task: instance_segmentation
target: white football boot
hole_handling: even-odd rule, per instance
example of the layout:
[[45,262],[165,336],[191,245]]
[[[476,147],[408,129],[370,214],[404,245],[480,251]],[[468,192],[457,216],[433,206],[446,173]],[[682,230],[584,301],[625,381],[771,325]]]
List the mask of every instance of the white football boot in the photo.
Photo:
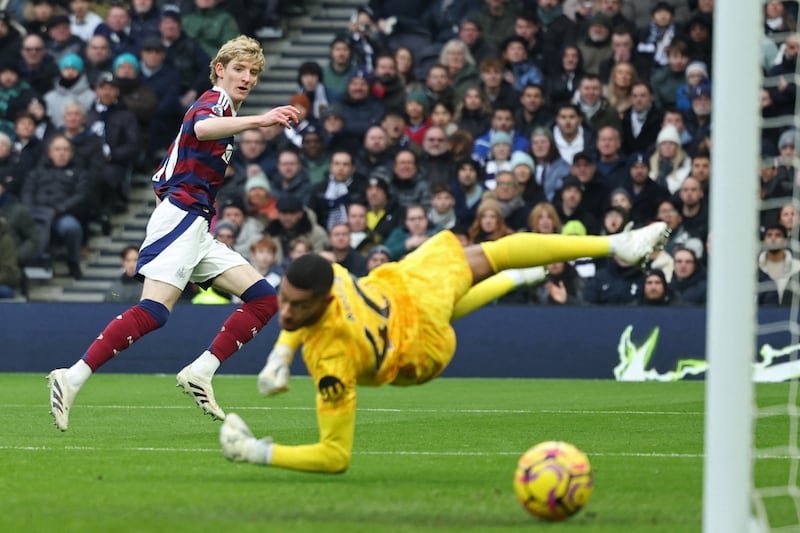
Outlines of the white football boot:
[[176,387],[182,388],[184,393],[192,396],[197,405],[203,409],[205,413],[210,415],[213,419],[223,420],[227,417],[224,412],[216,402],[210,378],[198,375],[191,369],[191,365],[187,365],[176,375]]
[[665,222],[659,221],[648,225],[644,227],[626,232],[620,233],[610,236],[611,242],[611,252],[615,256],[631,266],[643,266],[653,251],[663,245],[665,239],[669,236],[670,230]]
[[62,431],[67,431],[69,423],[69,412],[78,391],[69,385],[66,379],[67,368],[61,368],[51,371],[47,376],[50,395],[50,412],[54,419],[54,423],[57,428]]

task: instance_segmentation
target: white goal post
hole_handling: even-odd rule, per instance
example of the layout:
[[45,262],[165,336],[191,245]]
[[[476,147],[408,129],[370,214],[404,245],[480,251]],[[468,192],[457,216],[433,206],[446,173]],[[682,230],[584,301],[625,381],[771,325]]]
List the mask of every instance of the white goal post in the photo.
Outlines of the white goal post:
[[762,81],[760,54],[763,29],[763,0],[718,0],[714,5],[713,42],[713,133],[712,180],[719,184],[711,188],[710,212],[709,294],[707,312],[706,353],[709,364],[705,384],[706,388],[703,501],[703,532],[708,533],[744,533],[750,530],[751,513],[753,406],[752,364],[754,360],[757,319],[756,298],[757,291],[758,215],[758,170],[760,154],[760,126],[759,91]]

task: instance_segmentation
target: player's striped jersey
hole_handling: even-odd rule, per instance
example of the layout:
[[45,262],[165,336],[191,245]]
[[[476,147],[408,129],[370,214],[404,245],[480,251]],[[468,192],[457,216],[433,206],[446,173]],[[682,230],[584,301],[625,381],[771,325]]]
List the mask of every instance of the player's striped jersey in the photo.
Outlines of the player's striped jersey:
[[391,268],[379,268],[366,277],[356,279],[342,266],[334,263],[333,299],[322,318],[301,332],[303,339],[303,356],[307,369],[316,383],[326,376],[336,377],[350,390],[356,383],[364,385],[379,385],[392,382],[397,374],[401,359],[414,354],[420,347],[417,337],[417,313],[403,287],[402,276]]
[[173,203],[207,217],[213,215],[213,206],[216,195],[223,181],[233,148],[233,136],[224,138],[204,141],[199,140],[194,132],[194,127],[199,121],[214,117],[225,117],[236,116],[236,112],[228,95],[219,87],[215,86],[201,95],[185,114],[180,130],[152,178],[155,191],[158,197],[162,199],[169,197]]

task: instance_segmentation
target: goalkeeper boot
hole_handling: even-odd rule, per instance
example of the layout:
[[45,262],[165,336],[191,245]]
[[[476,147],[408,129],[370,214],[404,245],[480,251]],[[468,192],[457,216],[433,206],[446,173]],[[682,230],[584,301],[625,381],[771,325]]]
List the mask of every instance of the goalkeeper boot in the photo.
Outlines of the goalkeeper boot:
[[212,386],[211,385],[211,379],[197,374],[192,370],[191,365],[187,365],[176,375],[176,387],[182,388],[183,392],[191,396],[199,407],[201,407],[205,413],[210,415],[213,419],[224,420],[226,416],[224,412],[216,402]]
[[272,439],[268,438],[256,439],[244,420],[234,413],[230,413],[226,418],[220,430],[220,442],[223,454],[228,460],[236,462],[246,461],[258,464],[268,464],[271,453]]
[[57,428],[62,431],[67,431],[69,423],[69,412],[78,391],[69,384],[66,378],[66,368],[52,370],[47,377],[50,396],[50,412],[54,419],[54,423]]
[[631,266],[643,266],[648,259],[651,253],[658,248],[663,246],[665,240],[669,235],[669,229],[665,222],[656,222],[642,228],[617,234],[610,236],[611,242],[611,250],[614,256]]

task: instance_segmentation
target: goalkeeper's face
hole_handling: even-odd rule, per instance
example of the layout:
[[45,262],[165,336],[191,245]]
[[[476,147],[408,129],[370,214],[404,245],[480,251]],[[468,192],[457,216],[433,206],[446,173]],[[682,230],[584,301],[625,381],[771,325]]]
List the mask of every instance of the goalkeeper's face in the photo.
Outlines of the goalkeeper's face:
[[312,290],[300,289],[294,286],[284,277],[280,285],[279,294],[279,322],[282,329],[292,331],[314,324],[322,317],[333,297],[329,294],[315,295]]

